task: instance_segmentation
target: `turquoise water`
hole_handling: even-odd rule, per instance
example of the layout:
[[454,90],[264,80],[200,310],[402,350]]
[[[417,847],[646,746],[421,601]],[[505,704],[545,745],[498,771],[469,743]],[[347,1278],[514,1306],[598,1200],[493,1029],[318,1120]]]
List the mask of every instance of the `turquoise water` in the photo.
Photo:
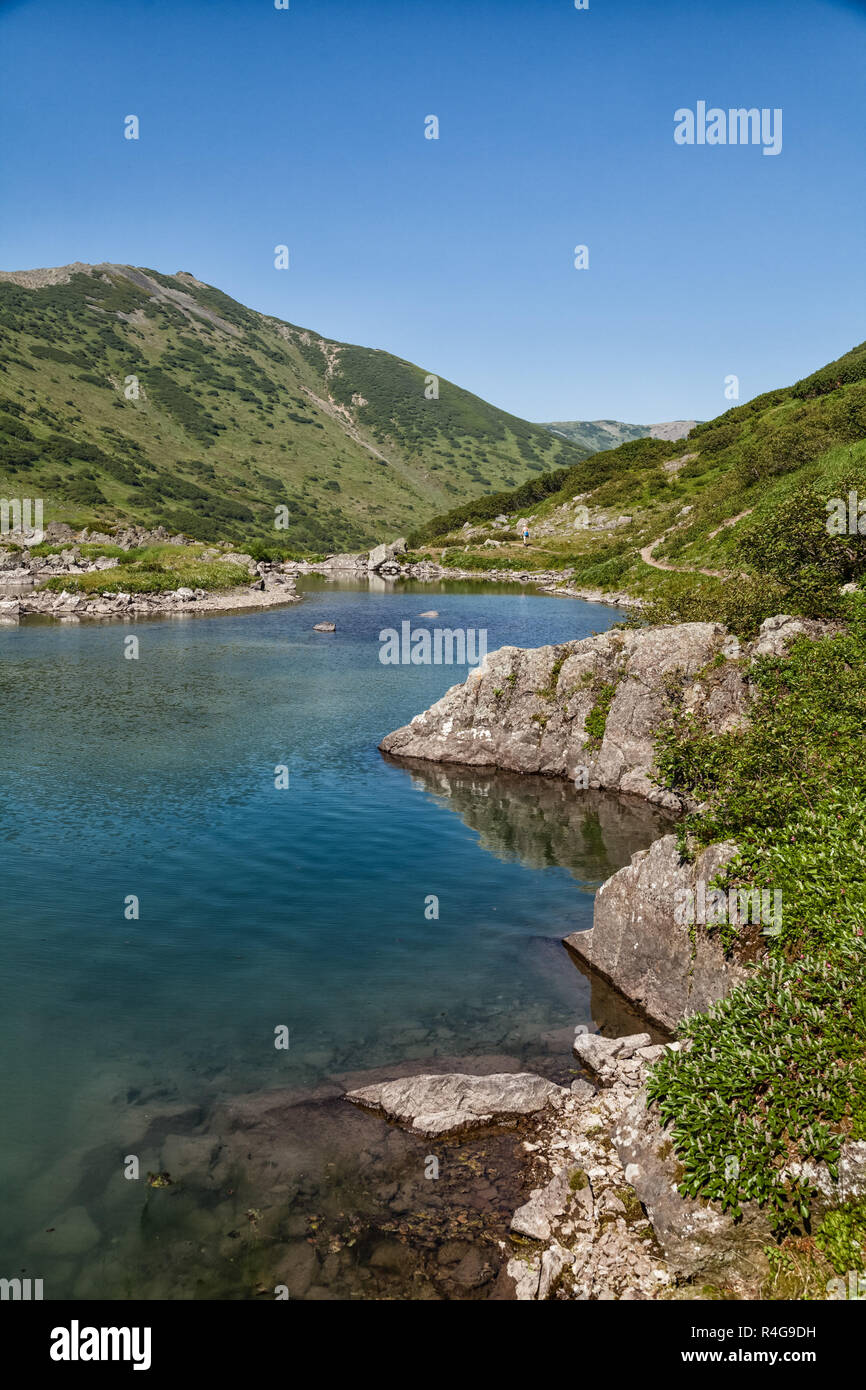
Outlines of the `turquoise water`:
[[[0,916],[3,1145],[0,1173],[4,1261],[13,1264],[80,1189],[83,1158],[97,1149],[119,1164],[129,1142],[126,1122],[136,1106],[183,1108],[266,1087],[312,1087],[328,1077],[407,1059],[507,1053],[521,1059],[549,1051],[565,1061],[561,1034],[591,1013],[588,987],[557,944],[564,933],[591,924],[592,890],[655,833],[646,812],[608,800],[582,801],[568,784],[395,765],[378,754],[377,742],[466,676],[465,667],[381,665],[378,632],[434,608],[441,626],[487,628],[489,649],[582,638],[618,619],[616,610],[503,589],[418,586],[386,591],[310,580],[302,604],[262,613],[121,625],[31,625],[0,631],[0,697],[4,734],[0,786],[4,839]],[[113,1217],[96,1195],[83,1204],[105,1243],[113,1240]],[[89,1239],[78,1234],[58,1279],[68,1293]],[[129,630],[141,639],[137,662],[122,656]],[[127,921],[124,905],[131,894],[140,899],[139,918]],[[289,768],[289,789],[275,788],[276,765]],[[439,898],[439,919],[424,917],[429,894]],[[323,619],[337,622],[334,636],[311,631]],[[273,1046],[279,1026],[288,1029],[289,1049]]]

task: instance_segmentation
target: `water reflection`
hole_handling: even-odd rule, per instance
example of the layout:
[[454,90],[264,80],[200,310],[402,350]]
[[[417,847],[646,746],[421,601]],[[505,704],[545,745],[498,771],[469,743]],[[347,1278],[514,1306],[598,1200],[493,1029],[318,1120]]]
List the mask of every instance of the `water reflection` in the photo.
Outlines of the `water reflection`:
[[586,890],[594,891],[601,882],[629,862],[632,855],[671,830],[672,817],[642,800],[608,792],[576,789],[569,780],[433,763],[415,759],[396,759],[384,754],[385,761],[407,768],[415,786],[460,816],[464,823],[478,834],[481,846],[501,860],[539,869],[558,866],[567,868]]

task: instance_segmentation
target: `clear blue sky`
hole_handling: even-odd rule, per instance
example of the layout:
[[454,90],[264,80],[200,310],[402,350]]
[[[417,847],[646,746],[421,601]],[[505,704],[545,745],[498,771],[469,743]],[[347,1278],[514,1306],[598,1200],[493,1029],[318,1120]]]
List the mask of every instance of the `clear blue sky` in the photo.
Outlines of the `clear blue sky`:
[[[866,5],[837,0],[590,0],[589,11],[576,11],[572,0],[291,0],[290,11],[276,11],[271,0],[0,0],[0,175],[3,191],[0,267],[8,269],[104,260],[191,271],[248,304],[339,339],[385,348],[532,420],[613,417],[638,422],[713,415],[724,409],[723,378],[738,374],[742,400],[804,374],[866,338],[866,210],[862,105]],[[711,105],[783,108],[783,150],[771,158],[756,147],[679,147],[673,142],[674,110],[702,100]],[[290,246],[291,269],[274,270],[273,247]],[[576,243],[590,246],[589,270],[572,268]],[[122,138],[127,114],[141,118],[140,140]],[[424,116],[440,118],[440,140],[424,139]]]

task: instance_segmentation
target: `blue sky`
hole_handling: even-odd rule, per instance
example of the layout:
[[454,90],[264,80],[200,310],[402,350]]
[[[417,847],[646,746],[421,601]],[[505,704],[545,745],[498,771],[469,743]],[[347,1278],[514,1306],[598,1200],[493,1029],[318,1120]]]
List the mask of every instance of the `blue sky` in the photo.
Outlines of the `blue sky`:
[[[725,409],[724,378],[736,373],[742,399],[794,380],[866,338],[866,207],[861,103],[866,5],[840,0],[592,0],[586,12],[563,0],[297,0],[284,12],[267,0],[11,0],[0,4],[0,175],[4,192],[0,264],[5,269],[105,260],[191,271],[248,304],[336,338],[388,349],[529,419],[616,418],[638,422],[714,415]],[[719,106],[783,108],[783,149],[775,158],[754,147],[675,146],[673,111],[700,101]],[[290,270],[274,269],[274,246],[290,246]],[[573,269],[573,247],[589,246],[589,270]],[[140,140],[123,139],[123,120],[139,116]],[[424,139],[424,117],[439,117],[439,141]]]

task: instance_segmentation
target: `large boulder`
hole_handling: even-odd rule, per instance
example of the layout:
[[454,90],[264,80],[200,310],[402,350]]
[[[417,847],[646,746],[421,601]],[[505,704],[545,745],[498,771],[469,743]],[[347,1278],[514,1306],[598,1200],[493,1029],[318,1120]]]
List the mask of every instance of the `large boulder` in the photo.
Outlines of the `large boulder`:
[[257,574],[256,564],[252,557],[247,553],[230,551],[218,557],[218,563],[234,564],[246,568],[251,577]]
[[676,681],[684,690],[685,708],[701,718],[709,731],[724,732],[739,726],[745,721],[749,692],[736,660],[713,661],[718,656],[739,656],[739,649],[719,623],[689,623],[676,626],[599,634],[581,641],[526,650],[508,646],[488,655],[463,683],[452,687],[435,705],[383,739],[380,749],[397,756],[566,777],[579,777],[580,785],[633,793],[672,810],[681,810],[681,798],[659,786],[654,774],[654,743],[668,710],[670,681]]
[[813,641],[839,631],[842,625],[838,622],[781,615],[777,615],[764,620],[760,627],[758,637],[749,648],[750,659],[754,661],[761,656],[784,657],[791,643],[798,637],[805,637]]
[[347,1093],[346,1098],[355,1104],[381,1112],[387,1117],[407,1125],[412,1132],[431,1137],[456,1133],[510,1121],[563,1103],[568,1093],[561,1087],[534,1074],[514,1073],[475,1075],[454,1073],[412,1076],[366,1087]]
[[371,571],[378,571],[382,566],[391,564],[397,555],[403,555],[406,551],[406,541],[402,537],[392,542],[381,544],[370,551],[367,561],[367,568]]
[[669,833],[632,857],[631,863],[606,880],[596,895],[592,929],[564,937],[565,943],[583,962],[636,1005],[653,1024],[672,1032],[685,1015],[703,1011],[748,977],[745,968],[726,954],[718,934],[686,920],[689,893],[697,916],[701,883],[706,894],[715,875],[737,853],[737,846],[729,842],[710,846],[690,864],[681,861],[675,836]]

